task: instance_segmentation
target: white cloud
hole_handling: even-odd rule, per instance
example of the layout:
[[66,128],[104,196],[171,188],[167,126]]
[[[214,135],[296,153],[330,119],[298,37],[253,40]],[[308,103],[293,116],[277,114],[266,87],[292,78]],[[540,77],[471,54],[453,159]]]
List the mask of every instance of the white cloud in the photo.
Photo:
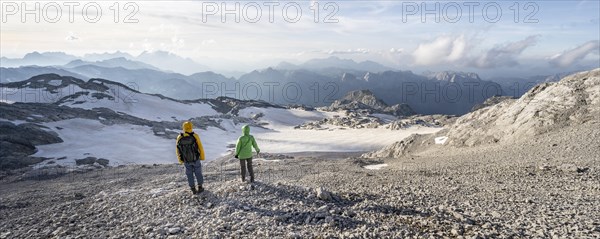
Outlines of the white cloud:
[[440,36],[430,42],[419,44],[416,50],[412,53],[415,63],[419,65],[430,65],[442,63],[453,63],[462,60],[466,54],[467,43],[464,34],[459,36]]
[[217,42],[213,39],[209,39],[207,40],[203,40],[201,43],[201,45],[209,45],[214,44]]
[[356,48],[356,49],[338,50],[331,50],[327,51],[327,54],[331,55],[344,54],[366,54],[370,52],[368,49],[360,48]]
[[584,58],[589,54],[594,53],[598,54],[600,51],[600,41],[596,40],[592,40],[585,43],[574,48],[555,55],[549,58],[550,59],[549,63],[552,65],[562,67],[566,67],[578,62]]
[[69,32],[68,36],[64,39],[67,41],[71,42],[75,41],[79,41],[81,39],[72,32]]
[[507,43],[503,45],[499,45],[492,48],[476,59],[473,63],[474,66],[482,68],[500,67],[509,66],[515,66],[519,64],[516,58],[527,48],[533,46],[537,43],[539,36],[530,36],[525,39],[520,41],[512,42]]
[[173,48],[178,49],[183,48],[185,45],[185,40],[180,38],[176,36],[173,36],[171,39],[171,43]]
[[145,51],[151,52],[155,50],[152,43],[147,39],[148,38],[144,39],[142,43],[141,42],[142,47],[144,50]]
[[393,54],[400,54],[405,51],[404,50],[403,48],[402,48],[392,48],[388,51]]
[[480,41],[468,38],[465,35],[453,36],[444,35],[440,36],[429,42],[421,43],[412,54],[415,65],[424,65],[428,66],[446,64],[453,64],[456,66],[468,66],[482,68],[487,68],[513,66],[519,65],[517,58],[524,50],[536,44],[539,36],[530,36],[523,40],[497,45],[478,54],[474,50],[477,44],[471,42],[476,42]]

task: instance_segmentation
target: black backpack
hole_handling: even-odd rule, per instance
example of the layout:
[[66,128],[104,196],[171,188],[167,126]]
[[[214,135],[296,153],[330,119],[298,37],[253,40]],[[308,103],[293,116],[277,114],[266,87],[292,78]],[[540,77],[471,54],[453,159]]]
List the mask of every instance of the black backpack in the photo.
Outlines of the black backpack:
[[180,134],[181,137],[177,145],[181,159],[185,162],[193,162],[199,159],[200,155],[200,152],[198,148],[198,144],[195,137],[193,131],[192,133],[188,133],[187,137],[186,135],[185,137],[183,133]]

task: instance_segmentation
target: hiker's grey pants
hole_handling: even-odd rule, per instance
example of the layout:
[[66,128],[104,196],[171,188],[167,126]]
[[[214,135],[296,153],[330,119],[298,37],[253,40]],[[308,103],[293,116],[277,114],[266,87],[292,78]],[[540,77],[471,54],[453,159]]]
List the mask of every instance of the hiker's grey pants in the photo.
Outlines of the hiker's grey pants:
[[242,181],[245,181],[246,175],[246,168],[250,175],[250,182],[254,182],[254,176],[252,164],[252,158],[247,158],[249,159],[240,159],[239,162],[240,160],[241,173]]
[[196,179],[198,183],[198,185],[202,185],[203,184],[202,165],[200,161],[201,160],[197,160],[193,162],[187,162],[183,165],[185,165],[187,180],[188,178],[188,183],[190,187],[194,187],[194,176],[196,176]]

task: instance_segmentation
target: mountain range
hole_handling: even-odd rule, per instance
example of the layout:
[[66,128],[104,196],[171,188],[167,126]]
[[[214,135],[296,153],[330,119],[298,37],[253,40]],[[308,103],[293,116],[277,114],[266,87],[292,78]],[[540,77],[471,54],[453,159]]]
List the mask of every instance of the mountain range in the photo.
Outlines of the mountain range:
[[516,78],[504,78],[500,77],[483,80],[475,73],[466,73],[453,71],[414,73],[410,71],[401,71],[370,61],[361,62],[333,57],[322,59],[313,59],[301,64],[283,62],[276,66],[249,72],[241,75],[237,78],[228,77],[214,72],[206,71],[207,67],[199,64],[188,58],[184,58],[168,52],[144,52],[137,56],[118,51],[113,53],[87,54],[80,58],[60,52],[32,53],[26,55],[21,59],[2,58],[2,66],[0,70],[0,82],[11,82],[25,80],[40,74],[51,73],[83,79],[102,78],[128,85],[142,92],[160,94],[177,99],[187,100],[228,96],[240,99],[262,100],[276,104],[302,104],[310,106],[325,106],[340,98],[348,92],[359,90],[369,90],[389,104],[407,104],[418,114],[450,114],[459,115],[469,112],[472,107],[495,95],[508,95],[517,98],[538,83],[555,81],[565,74]]
[[348,59],[341,59],[332,55],[331,57],[320,59],[312,59],[298,65],[283,61],[276,66],[275,69],[286,70],[294,70],[305,69],[314,71],[323,70],[345,69],[346,70],[350,69],[358,71],[381,72],[386,71],[390,71],[397,70],[393,68],[385,66],[376,62],[372,61],[355,62],[355,61]]
[[95,62],[80,60],[81,59],[74,60],[64,65],[63,67],[68,68],[74,68],[79,66],[88,65],[93,65],[110,68],[120,67],[133,70],[141,69],[160,70],[160,69],[149,64],[144,63],[139,61],[134,61],[124,57],[119,57],[115,58],[112,58],[104,60],[95,61]]
[[119,66],[127,68],[131,66],[135,69],[147,68],[148,69],[158,69],[168,72],[177,72],[185,74],[190,74],[210,70],[207,66],[200,64],[189,58],[182,57],[172,53],[164,51],[152,51],[154,52],[145,51],[137,56],[118,51],[113,53],[87,54],[82,57],[79,57],[61,52],[34,52],[26,54],[23,58],[12,58],[0,57],[0,66],[5,67],[36,66],[74,66],[87,63],[102,66]]

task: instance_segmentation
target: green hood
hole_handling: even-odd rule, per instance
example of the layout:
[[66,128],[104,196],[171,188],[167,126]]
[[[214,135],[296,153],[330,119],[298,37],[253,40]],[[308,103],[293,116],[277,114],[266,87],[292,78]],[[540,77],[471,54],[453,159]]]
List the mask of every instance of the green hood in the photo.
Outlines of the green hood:
[[250,133],[250,127],[248,125],[244,125],[242,128],[242,131],[244,136],[248,136]]
[[245,159],[252,158],[253,154],[252,153],[252,148],[254,148],[258,154],[260,150],[254,138],[250,134],[250,128],[247,124],[242,127],[243,136],[239,137],[236,145],[236,149],[235,153],[238,157],[240,159]]

